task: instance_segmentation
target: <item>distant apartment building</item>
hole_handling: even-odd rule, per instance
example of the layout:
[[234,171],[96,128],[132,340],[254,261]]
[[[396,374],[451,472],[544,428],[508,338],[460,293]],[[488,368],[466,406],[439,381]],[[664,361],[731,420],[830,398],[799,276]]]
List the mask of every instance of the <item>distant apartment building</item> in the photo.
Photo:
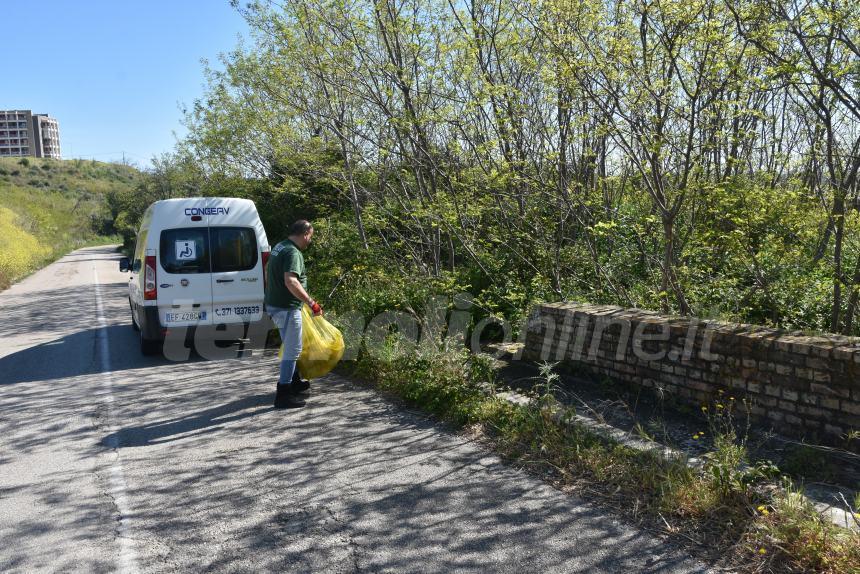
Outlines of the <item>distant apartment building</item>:
[[34,114],[29,110],[0,110],[0,157],[19,157],[24,156],[52,158],[61,159],[59,133],[57,120],[45,114]]

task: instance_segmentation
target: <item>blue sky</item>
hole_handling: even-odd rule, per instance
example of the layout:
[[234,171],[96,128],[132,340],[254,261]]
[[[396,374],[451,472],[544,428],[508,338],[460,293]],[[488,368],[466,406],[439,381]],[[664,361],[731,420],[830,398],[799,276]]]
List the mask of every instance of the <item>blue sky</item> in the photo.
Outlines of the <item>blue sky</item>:
[[218,54],[235,48],[239,34],[247,37],[247,26],[239,14],[229,5],[229,0],[43,0],[35,3],[7,0],[0,2],[3,25],[0,35],[7,50],[3,65],[6,77],[16,79],[0,83],[0,109],[30,109],[35,113],[47,113],[59,121],[62,156],[92,158],[102,161],[120,161],[123,156],[143,167],[149,167],[151,157],[174,148],[175,133],[182,134],[180,103],[190,104],[205,88],[201,57],[216,65]]

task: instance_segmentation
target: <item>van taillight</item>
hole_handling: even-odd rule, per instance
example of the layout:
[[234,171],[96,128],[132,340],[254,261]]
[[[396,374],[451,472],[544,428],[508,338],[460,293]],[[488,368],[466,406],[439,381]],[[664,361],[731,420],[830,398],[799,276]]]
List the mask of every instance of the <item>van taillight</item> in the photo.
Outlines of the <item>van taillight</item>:
[[264,278],[264,289],[267,288],[267,266],[269,259],[270,255],[270,251],[263,251],[262,254],[263,280]]
[[156,256],[146,256],[145,259],[144,286],[144,300],[155,300],[157,297],[156,272]]

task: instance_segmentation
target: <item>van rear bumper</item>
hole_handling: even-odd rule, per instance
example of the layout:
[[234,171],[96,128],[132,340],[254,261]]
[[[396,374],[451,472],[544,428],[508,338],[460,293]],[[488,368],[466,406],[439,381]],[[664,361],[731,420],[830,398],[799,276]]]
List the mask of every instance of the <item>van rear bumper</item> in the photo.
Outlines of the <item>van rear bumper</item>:
[[[232,338],[247,339],[255,346],[265,346],[269,332],[276,327],[265,312],[260,320],[241,323],[214,325],[178,327],[167,329],[160,322],[158,307],[139,307],[141,320],[140,327],[144,339],[155,341],[162,341],[171,334],[183,336],[185,340],[192,341],[199,337],[218,340],[228,340]],[[241,334],[237,333],[241,329]]]

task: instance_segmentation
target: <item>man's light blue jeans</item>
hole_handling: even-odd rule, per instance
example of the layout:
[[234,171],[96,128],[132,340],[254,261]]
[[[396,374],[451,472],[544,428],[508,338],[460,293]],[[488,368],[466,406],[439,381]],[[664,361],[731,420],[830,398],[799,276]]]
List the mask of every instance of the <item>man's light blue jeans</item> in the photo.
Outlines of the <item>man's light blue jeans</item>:
[[283,353],[280,365],[279,385],[286,385],[291,383],[297,360],[301,354],[302,348],[302,320],[301,309],[292,309],[267,306],[266,310],[279,330],[283,346]]

